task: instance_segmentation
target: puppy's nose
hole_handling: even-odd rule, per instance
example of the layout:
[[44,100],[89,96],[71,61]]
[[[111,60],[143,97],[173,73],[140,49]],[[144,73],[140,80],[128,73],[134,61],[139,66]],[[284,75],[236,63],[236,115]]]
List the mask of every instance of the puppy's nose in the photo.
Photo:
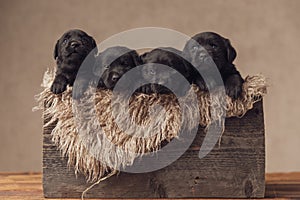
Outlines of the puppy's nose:
[[165,85],[166,81],[161,79],[160,80],[159,79],[157,83],[160,85]]
[[203,58],[201,57],[206,57],[207,55],[207,53],[205,51],[201,51],[199,54],[200,57]]
[[80,44],[78,42],[74,41],[72,41],[70,45],[72,48],[78,47]]
[[113,82],[117,82],[119,80],[120,76],[119,74],[114,73],[111,78],[111,79]]

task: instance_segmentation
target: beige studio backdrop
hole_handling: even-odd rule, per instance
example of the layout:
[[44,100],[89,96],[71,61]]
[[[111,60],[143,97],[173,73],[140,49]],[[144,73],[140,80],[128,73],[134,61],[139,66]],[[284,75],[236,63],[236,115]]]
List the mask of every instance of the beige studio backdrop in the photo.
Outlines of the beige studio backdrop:
[[40,85],[44,71],[54,65],[53,48],[56,41],[64,31],[73,28],[81,28],[96,38],[98,43],[114,34],[133,28],[151,26],[169,28],[190,35],[204,31],[215,31],[226,37],[230,38],[238,53],[235,63],[243,76],[261,73],[268,77],[270,85],[269,92],[264,100],[267,154],[267,171],[300,171],[300,127],[299,116],[300,108],[299,104],[300,96],[299,92],[300,70],[300,1],[296,0],[253,0],[249,1],[231,0],[225,1],[221,0],[211,1],[187,0],[121,0],[78,1],[70,0],[66,1],[26,0],[0,0],[0,57],[1,61],[0,74],[0,171],[40,171],[42,155],[42,125],[41,112],[32,113],[31,109],[35,104],[33,96],[41,91]]

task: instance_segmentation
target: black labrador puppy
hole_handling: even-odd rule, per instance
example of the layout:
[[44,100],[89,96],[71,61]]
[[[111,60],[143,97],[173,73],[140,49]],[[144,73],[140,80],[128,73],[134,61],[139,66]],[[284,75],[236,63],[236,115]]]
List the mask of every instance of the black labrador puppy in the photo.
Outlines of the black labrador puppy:
[[[96,59],[95,65],[93,69],[93,73],[97,78],[97,88],[101,88],[113,90],[115,86],[121,77],[127,72],[131,69],[141,64],[140,58],[138,54],[135,50],[130,49],[126,47],[119,46],[115,46],[106,49],[97,56]],[[126,81],[126,85],[122,85],[122,89],[126,90],[130,85],[128,84],[134,84],[135,80],[131,80]]]
[[[76,76],[81,65],[84,60],[91,51],[94,51],[95,55],[97,52],[96,43],[94,39],[82,30],[73,29],[75,30],[70,30],[63,34],[61,38],[57,42],[55,46],[54,55],[57,65],[57,69],[55,78],[51,87],[51,91],[56,94],[63,93],[66,89],[67,85],[73,86]],[[86,80],[82,76],[82,81],[77,81],[78,84],[76,88],[77,94],[76,92],[75,98],[79,97],[83,93],[84,89],[83,87],[87,87]],[[94,63],[91,63],[91,66],[87,73],[92,73],[92,68]]]
[[[157,48],[145,53],[141,55],[141,59],[144,64],[148,64],[143,67],[142,72],[142,76],[145,81],[149,83],[141,87],[138,91],[147,94],[155,93],[160,94],[168,94],[173,92],[165,86],[167,85],[171,86],[178,94],[184,95],[187,90],[192,82],[190,69],[188,63],[184,60],[182,56],[182,52],[174,48],[169,47]],[[190,83],[187,85],[183,84],[178,78],[178,73],[177,76],[174,72],[167,70],[162,65],[169,67],[176,70],[180,74]]]
[[[204,32],[196,35],[191,38],[186,44],[184,48],[183,53],[186,59],[195,67],[199,67],[200,71],[205,72],[204,74],[208,75],[208,81],[205,82],[213,88],[221,83],[213,80],[215,76],[213,74],[209,75],[212,70],[212,66],[217,66],[217,68],[220,73],[222,79],[225,86],[226,92],[229,96],[235,99],[239,97],[242,91],[242,85],[244,81],[240,74],[237,70],[233,62],[236,57],[236,51],[232,46],[229,40],[223,37],[216,33],[212,32]],[[195,71],[193,79],[196,84],[202,89],[207,90],[207,87],[203,79],[197,71]]]

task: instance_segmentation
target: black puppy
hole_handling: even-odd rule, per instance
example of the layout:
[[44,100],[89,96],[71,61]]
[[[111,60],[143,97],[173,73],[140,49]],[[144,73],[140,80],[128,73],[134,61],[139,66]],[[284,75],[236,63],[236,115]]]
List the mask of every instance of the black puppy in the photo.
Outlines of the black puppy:
[[[145,81],[149,83],[141,87],[138,91],[144,93],[148,94],[153,93],[167,94],[173,92],[165,86],[168,85],[172,87],[179,94],[184,94],[192,82],[189,66],[188,66],[186,61],[182,57],[182,52],[176,49],[169,47],[164,48],[156,48],[149,52],[144,53],[141,57],[142,62],[147,65],[144,66],[142,70],[142,76]],[[190,84],[186,85],[187,87],[183,88],[183,84],[178,80],[178,76],[174,72],[167,70],[160,65],[163,65],[174,69],[186,79]]]
[[[97,49],[95,40],[90,36],[86,33],[80,30],[74,29],[76,30],[71,30],[66,32],[62,36],[57,42],[55,46],[54,55],[55,60],[56,58],[57,68],[56,75],[53,83],[51,87],[51,91],[56,94],[63,93],[66,89],[67,85],[73,86],[76,76],[81,65],[84,60],[91,51],[94,50],[96,55]],[[76,89],[75,98],[79,97],[83,93],[84,89],[83,87],[87,87],[86,80],[82,77],[82,81],[79,80]],[[92,73],[92,68],[94,63],[92,63],[90,69],[87,69],[87,73]]]
[[[93,71],[98,80],[98,88],[104,88],[112,90],[115,86],[120,78],[128,71],[133,68],[141,64],[141,61],[138,54],[135,50],[130,49],[126,47],[118,46],[114,46],[116,47],[111,47],[107,49],[102,52],[97,56],[95,65]],[[122,88],[125,89],[130,86],[129,84],[134,84],[134,80],[130,80],[126,83],[129,85],[123,85]]]
[[[233,63],[233,62],[236,57],[236,51],[232,46],[229,40],[213,32],[204,32],[196,35],[191,38],[186,44],[184,48],[183,53],[187,60],[189,60],[192,65],[196,67],[199,67],[200,71],[205,72],[204,74],[208,74],[208,80],[210,81],[206,81],[212,88],[221,83],[212,79],[217,76],[212,75],[214,74],[209,75],[211,73],[213,65],[217,67],[222,79],[225,86],[226,92],[229,96],[235,99],[238,98],[242,91],[242,85],[244,81]],[[204,82],[202,77],[195,71],[193,79],[196,84],[202,89],[207,90],[207,88]]]

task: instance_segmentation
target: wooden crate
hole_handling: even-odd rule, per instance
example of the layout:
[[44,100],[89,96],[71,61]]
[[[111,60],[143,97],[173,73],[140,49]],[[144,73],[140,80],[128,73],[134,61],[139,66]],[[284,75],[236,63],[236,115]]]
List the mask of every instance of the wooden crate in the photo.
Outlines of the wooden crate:
[[[188,150],[179,159],[168,166],[155,172],[140,174],[121,173],[102,182],[89,191],[85,197],[90,198],[185,198],[208,197],[235,198],[260,198],[264,197],[265,187],[265,148],[264,123],[262,102],[257,102],[252,110],[248,111],[243,118],[230,118],[226,119],[226,128],[221,141],[221,145],[216,144],[213,150],[203,159],[199,159],[198,155],[204,136],[203,129],[200,128],[198,133],[193,143]],[[76,179],[73,169],[68,170],[66,159],[60,156],[60,152],[56,150],[56,146],[51,142],[50,129],[44,129],[43,150],[43,180],[44,196],[48,198],[80,198],[81,194],[90,184],[86,184],[85,177],[80,174]]]

